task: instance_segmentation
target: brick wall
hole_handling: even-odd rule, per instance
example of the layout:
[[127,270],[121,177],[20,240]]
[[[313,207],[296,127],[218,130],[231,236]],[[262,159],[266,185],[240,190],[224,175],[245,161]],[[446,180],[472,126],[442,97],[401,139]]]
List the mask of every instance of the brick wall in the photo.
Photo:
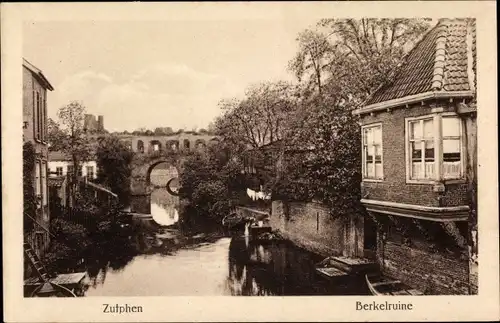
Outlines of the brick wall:
[[443,254],[439,253],[432,253],[417,249],[389,242],[382,244],[381,239],[378,239],[377,258],[383,273],[392,277],[400,280],[428,294],[435,295],[464,295],[468,294],[469,275],[468,266],[468,261],[464,260],[454,259]]
[[333,219],[328,208],[319,203],[291,202],[286,204],[282,201],[272,201],[272,213],[270,219],[270,224],[274,230],[279,230],[284,237],[299,246],[305,249],[324,256],[339,255],[351,255],[362,252],[363,248],[363,219],[359,218],[355,225],[351,223],[346,224],[339,219]]
[[[462,205],[466,204],[466,184],[447,184],[445,193],[438,193],[433,191],[433,185],[427,184],[406,184],[405,133],[405,118],[421,116],[431,114],[431,109],[428,105],[416,105],[409,108],[403,108],[395,109],[390,112],[377,112],[372,116],[368,115],[364,115],[361,120],[362,125],[381,122],[382,126],[383,154],[383,166],[384,180],[381,182],[362,182],[362,195],[369,199],[388,201],[429,206],[445,206]],[[446,108],[451,112],[453,108],[451,105]]]

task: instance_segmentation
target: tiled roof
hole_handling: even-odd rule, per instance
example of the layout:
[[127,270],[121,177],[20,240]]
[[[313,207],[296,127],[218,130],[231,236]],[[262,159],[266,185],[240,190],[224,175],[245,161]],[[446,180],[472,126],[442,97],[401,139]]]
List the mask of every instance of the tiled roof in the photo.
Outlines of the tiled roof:
[[71,157],[68,155],[60,151],[50,151],[49,153],[48,160],[51,161],[71,161]]
[[[439,92],[453,92],[474,90],[476,80],[475,76],[476,50],[475,21],[471,19],[441,19],[408,54],[395,72],[392,81],[383,85],[365,102],[366,106],[377,103],[432,91]],[[471,69],[474,73],[468,73],[468,51],[472,53]],[[468,39],[468,28],[472,36]],[[472,83],[468,80],[470,76]]]

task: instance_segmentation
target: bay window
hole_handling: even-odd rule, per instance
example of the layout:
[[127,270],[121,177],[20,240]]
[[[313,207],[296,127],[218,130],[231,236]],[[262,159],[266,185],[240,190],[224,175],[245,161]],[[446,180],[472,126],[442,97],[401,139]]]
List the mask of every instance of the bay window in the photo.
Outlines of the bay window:
[[375,125],[370,125],[362,127],[362,165],[363,179],[372,179],[381,180],[383,177],[382,148],[382,127],[380,123]]
[[437,114],[433,115],[406,119],[406,133],[407,179],[411,181],[426,182],[439,181],[445,179],[458,179],[462,178],[463,171],[462,140],[462,133],[461,120],[456,115],[448,114]]

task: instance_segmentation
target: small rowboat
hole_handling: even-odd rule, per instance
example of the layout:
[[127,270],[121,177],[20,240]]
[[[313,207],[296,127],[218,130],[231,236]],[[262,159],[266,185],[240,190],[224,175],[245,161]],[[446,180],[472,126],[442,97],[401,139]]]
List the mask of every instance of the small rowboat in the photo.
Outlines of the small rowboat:
[[41,284],[32,292],[31,297],[77,297],[75,293],[67,288],[63,286],[54,283],[48,282]]
[[392,279],[388,277],[380,276],[371,276],[369,279],[368,275],[365,275],[366,281],[369,289],[372,294],[376,296],[383,296],[402,295],[411,296],[424,295],[422,292],[415,289],[401,282],[402,281]]

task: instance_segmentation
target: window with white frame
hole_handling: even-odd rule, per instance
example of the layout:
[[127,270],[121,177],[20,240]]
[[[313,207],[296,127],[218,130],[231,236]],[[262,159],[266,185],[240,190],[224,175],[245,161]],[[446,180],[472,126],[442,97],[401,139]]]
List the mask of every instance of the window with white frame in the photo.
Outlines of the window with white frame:
[[362,151],[363,171],[363,179],[383,179],[382,145],[382,128],[381,124],[374,125],[364,126],[362,129],[362,141],[363,147]]
[[462,178],[463,170],[462,143],[462,128],[460,118],[455,115],[449,114],[437,114],[435,115],[407,119],[406,129],[407,133],[407,176],[409,180],[422,181],[438,181],[444,179],[457,179]]
[[442,116],[443,151],[443,179],[454,179],[462,177],[462,158],[461,154],[462,146],[462,133],[461,120],[455,116]]
[[62,176],[63,174],[63,167],[56,167],[56,175],[58,176]]
[[411,179],[430,179],[434,178],[435,153],[434,146],[434,138],[433,117],[423,119],[410,120],[408,125],[409,131],[410,167],[411,165],[410,175]]

